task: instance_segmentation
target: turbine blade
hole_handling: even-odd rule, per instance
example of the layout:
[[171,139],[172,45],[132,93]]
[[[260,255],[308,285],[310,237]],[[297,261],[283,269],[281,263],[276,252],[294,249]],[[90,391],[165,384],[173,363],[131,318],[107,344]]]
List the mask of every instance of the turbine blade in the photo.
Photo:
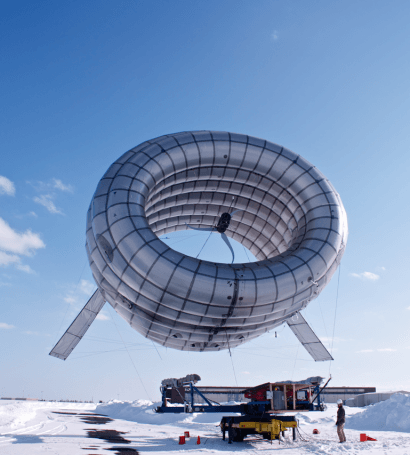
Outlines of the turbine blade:
[[58,358],[64,360],[68,357],[80,341],[106,302],[98,288],[70,326],[57,343],[49,354],[50,355]]
[[232,254],[232,264],[234,261],[234,251],[228,238],[225,233],[222,233],[221,236],[222,238],[229,248]]
[[201,231],[205,231],[209,232],[214,231],[214,227],[208,228],[198,228],[188,225],[190,224],[185,223],[187,227],[188,226],[191,229]]

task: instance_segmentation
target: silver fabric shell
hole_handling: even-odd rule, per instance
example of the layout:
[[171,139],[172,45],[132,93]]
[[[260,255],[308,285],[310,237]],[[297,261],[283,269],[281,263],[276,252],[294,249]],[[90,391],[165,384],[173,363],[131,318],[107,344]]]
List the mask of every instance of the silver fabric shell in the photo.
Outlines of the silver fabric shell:
[[[347,239],[347,217],[340,197],[328,180],[306,160],[286,148],[258,138],[226,132],[196,131],[166,135],[143,143],[127,152],[110,167],[99,183],[88,212],[86,248],[94,278],[104,297],[131,326],[144,336],[162,345],[181,350],[208,351],[232,348],[259,336],[281,324],[319,295],[335,271],[342,257]],[[214,227],[221,213],[244,209],[232,218],[227,235],[241,243],[254,254],[259,262],[240,264],[214,263],[193,258],[173,250],[157,237],[163,234],[188,228],[186,224],[196,227]]]

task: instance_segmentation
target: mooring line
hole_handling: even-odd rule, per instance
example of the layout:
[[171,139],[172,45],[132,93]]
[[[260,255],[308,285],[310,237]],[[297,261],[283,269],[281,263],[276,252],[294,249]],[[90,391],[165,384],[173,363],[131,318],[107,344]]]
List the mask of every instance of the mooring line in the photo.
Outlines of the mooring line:
[[155,349],[161,360],[163,360],[154,342],[153,341],[152,339],[151,341]]
[[[332,355],[333,350],[334,338],[335,332],[335,328],[337,312],[338,303],[339,289],[340,282],[341,266],[341,262],[339,265],[338,281],[337,286],[336,300],[335,309],[334,319],[333,332],[331,345],[331,349],[330,354]],[[330,359],[329,366],[329,376],[330,374],[331,366],[331,362],[332,362]]]
[[248,262],[251,262],[248,255],[247,250],[243,245],[242,245],[248,260]]
[[235,370],[233,361],[232,354],[230,347],[228,336],[226,328],[225,327],[225,332],[226,332],[228,348],[230,357],[233,370],[236,385],[238,388],[238,384]]
[[197,259],[208,241],[210,237],[213,232],[212,230],[209,235],[201,249],[196,257]]
[[124,341],[112,315],[111,311],[110,310],[110,315],[112,320],[114,324],[123,343],[128,355],[135,370],[143,388],[149,400],[152,401],[145,386],[139,373],[130,354],[126,345]]
[[296,357],[295,355],[295,360],[292,372],[291,379],[293,382],[293,377],[294,373],[297,360],[299,347],[300,347],[300,343],[298,343],[297,348]]
[[[57,332],[56,333],[55,340],[53,344],[54,345],[56,344],[58,340],[58,336],[60,332],[69,309],[71,305],[71,302],[68,302],[67,305],[66,310],[64,314],[63,318],[60,324],[60,326]],[[74,291],[73,295],[75,296],[76,292],[77,292],[78,286],[83,275],[87,264],[87,260],[86,259],[81,273]]]

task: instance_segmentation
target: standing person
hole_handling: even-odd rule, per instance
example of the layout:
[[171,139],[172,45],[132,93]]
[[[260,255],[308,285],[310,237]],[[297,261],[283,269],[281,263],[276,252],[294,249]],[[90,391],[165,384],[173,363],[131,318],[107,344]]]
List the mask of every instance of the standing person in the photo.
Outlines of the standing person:
[[343,407],[343,402],[340,398],[339,400],[337,400],[338,407],[337,416],[336,427],[337,425],[337,431],[339,438],[339,443],[343,443],[346,442],[346,439],[344,431],[345,419],[345,411]]

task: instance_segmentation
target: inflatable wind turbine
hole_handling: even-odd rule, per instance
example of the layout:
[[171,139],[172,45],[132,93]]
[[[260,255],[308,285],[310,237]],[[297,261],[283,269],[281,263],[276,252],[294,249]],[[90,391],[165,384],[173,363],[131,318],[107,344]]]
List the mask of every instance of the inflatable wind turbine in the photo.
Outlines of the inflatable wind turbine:
[[[227,132],[197,131],[166,135],[143,143],[127,152],[112,164],[99,183],[87,214],[86,248],[91,269],[98,289],[50,353],[64,361],[73,350],[106,302],[137,331],[150,340],[171,348],[194,351],[213,351],[232,348],[251,340],[286,322],[315,360],[332,360],[331,356],[299,312],[319,295],[337,269],[345,249],[348,231],[346,214],[339,195],[324,175],[302,157],[285,148],[262,139]],[[173,250],[160,239],[160,235],[191,228],[219,232],[233,253],[228,237],[233,238],[251,251],[258,261],[251,263],[216,263],[193,258]]]

